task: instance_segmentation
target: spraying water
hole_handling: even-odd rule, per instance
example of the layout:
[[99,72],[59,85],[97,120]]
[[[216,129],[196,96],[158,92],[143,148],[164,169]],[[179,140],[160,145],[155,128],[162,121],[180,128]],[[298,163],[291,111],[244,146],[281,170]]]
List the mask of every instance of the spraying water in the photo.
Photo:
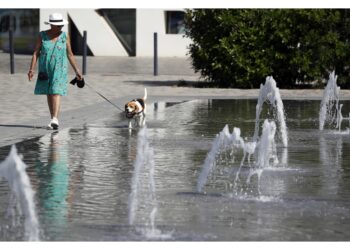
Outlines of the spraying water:
[[[132,178],[131,192],[129,198],[129,224],[133,226],[135,219],[136,211],[138,207],[139,197],[139,192],[145,190],[145,188],[149,191],[147,195],[149,199],[151,206],[153,206],[152,211],[157,211],[156,207],[157,208],[155,192],[154,171],[153,149],[149,146],[147,131],[146,127],[144,127],[138,132],[137,150],[137,154],[136,159],[134,165],[134,172]],[[146,184],[142,182],[141,174],[147,170],[149,176],[148,181]],[[153,214],[150,218],[155,218],[155,214]],[[154,220],[149,223],[154,225]]]
[[[153,149],[148,142],[148,137],[147,128],[143,127],[138,133],[137,152],[137,156],[134,165],[134,172],[132,178],[131,192],[129,198],[129,224],[134,225],[138,208],[142,207],[143,208],[148,209],[149,213],[148,219],[145,223],[147,227],[141,232],[149,239],[169,239],[172,234],[163,234],[160,230],[156,228],[156,215],[158,210],[154,177],[154,156]],[[148,175],[148,180],[144,177]]]
[[[232,150],[231,158],[232,156],[234,158],[235,149],[241,149],[243,152],[243,156],[240,162],[240,164],[234,180],[233,187],[237,195],[237,186],[242,168],[247,160],[251,170],[247,180],[248,184],[251,176],[256,173],[258,174],[259,180],[263,169],[272,166],[274,166],[279,162],[277,156],[276,144],[274,139],[276,131],[276,125],[274,121],[269,122],[267,119],[264,121],[262,134],[260,140],[256,139],[256,141],[250,142],[245,142],[241,136],[241,132],[239,128],[234,128],[232,135],[229,131],[228,125],[225,126],[221,132],[217,135],[212,144],[212,148],[207,155],[198,178],[197,185],[197,192],[202,192],[204,187],[208,181],[208,177],[213,173],[217,165],[217,159],[219,154],[223,151],[230,149]],[[251,156],[256,154],[256,160],[252,166],[251,162]]]
[[[250,159],[251,157],[251,155],[253,155],[255,151],[257,143],[255,142],[248,142],[243,145],[244,154],[240,164],[239,168],[236,174],[236,176],[234,182],[233,190],[236,190],[236,196],[237,194],[237,186],[240,173],[245,161],[246,157],[248,158],[248,166],[251,168],[252,167]],[[247,156],[248,153],[248,157]]]
[[[257,175],[258,179],[257,184],[257,188],[259,196],[261,195],[260,186],[260,181],[263,170],[267,168],[276,166],[278,163],[277,153],[275,139],[276,126],[274,121],[269,122],[266,118],[263,124],[262,134],[258,143],[246,143],[244,150],[244,156],[238,171],[237,170],[236,177],[234,183],[234,191],[237,196],[239,192],[238,187],[239,175],[246,155],[248,152],[248,159],[254,152],[256,156],[256,160],[253,165],[251,165],[249,159],[248,162],[250,169],[248,176],[245,183],[249,184],[253,175]],[[244,192],[241,189],[240,192]]]
[[146,125],[138,132],[137,151],[137,155],[134,164],[134,172],[132,177],[131,192],[129,198],[129,225],[134,225],[138,208],[144,209],[148,209],[149,215],[140,219],[149,219],[145,222],[146,228],[142,230],[142,234],[146,236],[147,239],[164,239],[162,240],[170,239],[172,233],[163,234],[156,226],[156,217],[158,210],[155,185],[154,174],[155,169],[153,148],[148,144],[148,135]]
[[257,140],[259,133],[259,119],[262,109],[263,105],[266,101],[273,106],[275,113],[277,110],[277,114],[276,114],[280,132],[283,145],[286,147],[288,146],[288,139],[287,128],[285,120],[284,108],[282,100],[280,95],[279,90],[276,86],[276,83],[272,76],[267,77],[264,85],[262,84],[260,85],[260,89],[258,101],[256,108],[256,113],[255,128],[254,137],[253,135],[254,140]]
[[329,81],[328,79],[327,85],[324,91],[323,97],[319,114],[319,130],[323,130],[326,122],[327,123],[332,124],[336,122],[337,113],[339,100],[340,87],[338,87],[336,83],[337,79],[337,75],[336,77],[334,70],[329,76]]
[[25,233],[25,238],[30,241],[39,241],[39,225],[35,209],[34,198],[34,193],[31,187],[29,179],[27,174],[25,170],[26,166],[20,157],[17,153],[17,148],[13,145],[9,155],[4,161],[0,163],[0,177],[5,178],[8,182],[10,188],[14,194],[19,204],[19,216],[24,215],[25,219],[25,225],[24,223]]
[[[234,189],[236,189],[241,170],[247,158],[248,158],[248,166],[252,168],[250,160],[251,156],[255,153],[258,147],[257,158],[257,162],[254,164],[260,169],[258,175],[260,178],[262,171],[260,170],[270,165],[271,159],[276,166],[278,162],[275,142],[274,140],[276,129],[276,125],[274,121],[269,122],[266,119],[264,122],[262,135],[259,142],[259,120],[264,102],[267,102],[272,105],[274,112],[274,117],[277,117],[282,140],[284,147],[288,147],[288,141],[287,128],[285,118],[284,109],[279,90],[276,86],[276,83],[272,77],[267,77],[264,85],[261,84],[258,102],[256,109],[255,130],[253,138],[253,142],[245,142],[240,136],[240,129],[236,127],[231,135],[229,132],[228,125],[217,135],[213,142],[211,150],[208,153],[197,181],[197,192],[202,192],[203,188],[206,184],[208,177],[212,173],[216,166],[216,158],[221,151],[229,146],[239,148],[243,150],[243,157],[242,159],[234,181]],[[248,181],[249,183],[250,178],[249,176]]]
[[259,142],[258,151],[258,155],[257,166],[261,169],[266,168],[271,166],[275,166],[278,162],[276,150],[276,144],[274,138],[275,138],[276,126],[274,121],[269,122],[267,119],[264,122],[263,127],[263,131]]
[[208,154],[202,167],[202,170],[198,178],[197,185],[197,192],[201,192],[207,181],[208,177],[214,169],[216,165],[216,157],[223,148],[227,148],[227,146],[231,145],[237,148],[244,148],[244,142],[240,135],[240,128],[234,128],[233,132],[231,135],[227,124],[220,133],[216,137],[213,142],[212,147]]
[[[213,142],[212,147],[207,156],[200,172],[197,183],[197,192],[202,192],[204,187],[208,181],[208,177],[213,173],[217,165],[217,156],[223,151],[230,149],[239,149],[243,151],[243,155],[234,181],[233,189],[236,190],[239,177],[242,168],[247,161],[251,171],[250,176],[259,172],[259,178],[262,172],[262,169],[271,166],[271,160],[274,166],[278,163],[275,140],[274,139],[276,130],[276,126],[274,121],[265,120],[264,122],[262,135],[259,143],[255,142],[246,142],[242,139],[240,129],[235,127],[231,135],[227,124],[220,133],[216,137]],[[251,157],[255,152],[257,155],[257,160],[251,165]],[[232,157],[234,157],[235,150],[233,150]],[[248,183],[250,178],[249,176],[247,181]]]
[[337,86],[337,77],[334,72],[330,73],[326,88],[325,88],[321,104],[319,115],[319,130],[323,130],[326,124],[330,126],[335,126],[336,129],[337,127],[340,133],[341,130],[341,125],[343,120],[350,120],[350,113],[348,117],[343,117],[342,113],[342,109],[343,105],[339,103],[340,91],[340,87]]

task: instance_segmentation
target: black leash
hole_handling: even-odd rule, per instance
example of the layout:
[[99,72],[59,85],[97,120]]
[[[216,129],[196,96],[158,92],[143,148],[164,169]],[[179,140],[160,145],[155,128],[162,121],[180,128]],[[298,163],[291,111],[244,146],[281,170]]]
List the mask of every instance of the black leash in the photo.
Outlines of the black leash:
[[101,97],[111,104],[118,109],[123,112],[125,112],[125,111],[113,103],[100,93],[97,91],[87,83],[85,82],[86,85],[90,88]]

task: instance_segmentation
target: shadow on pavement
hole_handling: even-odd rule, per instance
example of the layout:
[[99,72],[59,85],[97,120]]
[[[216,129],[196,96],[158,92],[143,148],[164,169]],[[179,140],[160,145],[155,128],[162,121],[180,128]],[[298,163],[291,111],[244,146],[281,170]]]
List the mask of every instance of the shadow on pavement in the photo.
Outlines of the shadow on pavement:
[[25,128],[40,129],[46,129],[46,127],[44,126],[27,125],[16,124],[0,124],[0,127],[4,127],[17,128],[15,127],[21,128]]
[[156,86],[168,86],[187,87],[200,87],[203,82],[199,81],[194,81],[176,80],[171,80],[159,81],[149,80],[146,80],[142,81],[124,81],[128,83],[132,83],[141,85]]

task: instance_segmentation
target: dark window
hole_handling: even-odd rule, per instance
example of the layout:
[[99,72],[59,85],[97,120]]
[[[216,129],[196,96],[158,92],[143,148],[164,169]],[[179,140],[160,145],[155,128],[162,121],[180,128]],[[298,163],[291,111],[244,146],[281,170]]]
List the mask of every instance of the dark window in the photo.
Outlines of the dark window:
[[[78,55],[83,55],[83,34],[80,34],[79,30],[78,29],[72,19],[68,16],[69,20],[69,31],[71,47],[73,54]],[[88,56],[92,56],[93,54],[91,50],[87,44],[87,54]]]
[[97,11],[105,18],[105,19],[126,50],[130,56],[136,56],[136,9],[101,9]]
[[16,29],[16,18],[14,16],[6,15],[2,17],[1,16],[0,31],[3,32],[8,32],[11,26],[13,31],[17,30]]
[[183,34],[185,33],[184,18],[185,13],[182,11],[167,11],[165,12],[166,16],[166,34]]
[[29,33],[33,34],[37,33],[39,25],[38,10],[23,10],[20,16],[19,25],[21,32],[25,33]]
[[0,27],[0,32],[7,32],[9,27],[9,16],[3,16],[2,18],[1,16]]
[[34,49],[36,40],[38,36],[39,28],[39,9],[0,9],[0,49],[7,53],[9,50],[9,35],[8,33],[11,27],[13,31],[14,41],[14,45],[15,53],[32,54]]

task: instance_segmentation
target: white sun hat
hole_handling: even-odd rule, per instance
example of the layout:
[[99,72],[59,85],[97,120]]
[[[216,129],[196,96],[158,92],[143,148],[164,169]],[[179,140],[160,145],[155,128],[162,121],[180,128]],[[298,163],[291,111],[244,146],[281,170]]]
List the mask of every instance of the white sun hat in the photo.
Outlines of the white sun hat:
[[49,21],[46,22],[46,21],[43,23],[48,24],[59,26],[63,25],[68,24],[68,21],[64,19],[63,18],[62,14],[58,13],[53,13],[49,15]]

